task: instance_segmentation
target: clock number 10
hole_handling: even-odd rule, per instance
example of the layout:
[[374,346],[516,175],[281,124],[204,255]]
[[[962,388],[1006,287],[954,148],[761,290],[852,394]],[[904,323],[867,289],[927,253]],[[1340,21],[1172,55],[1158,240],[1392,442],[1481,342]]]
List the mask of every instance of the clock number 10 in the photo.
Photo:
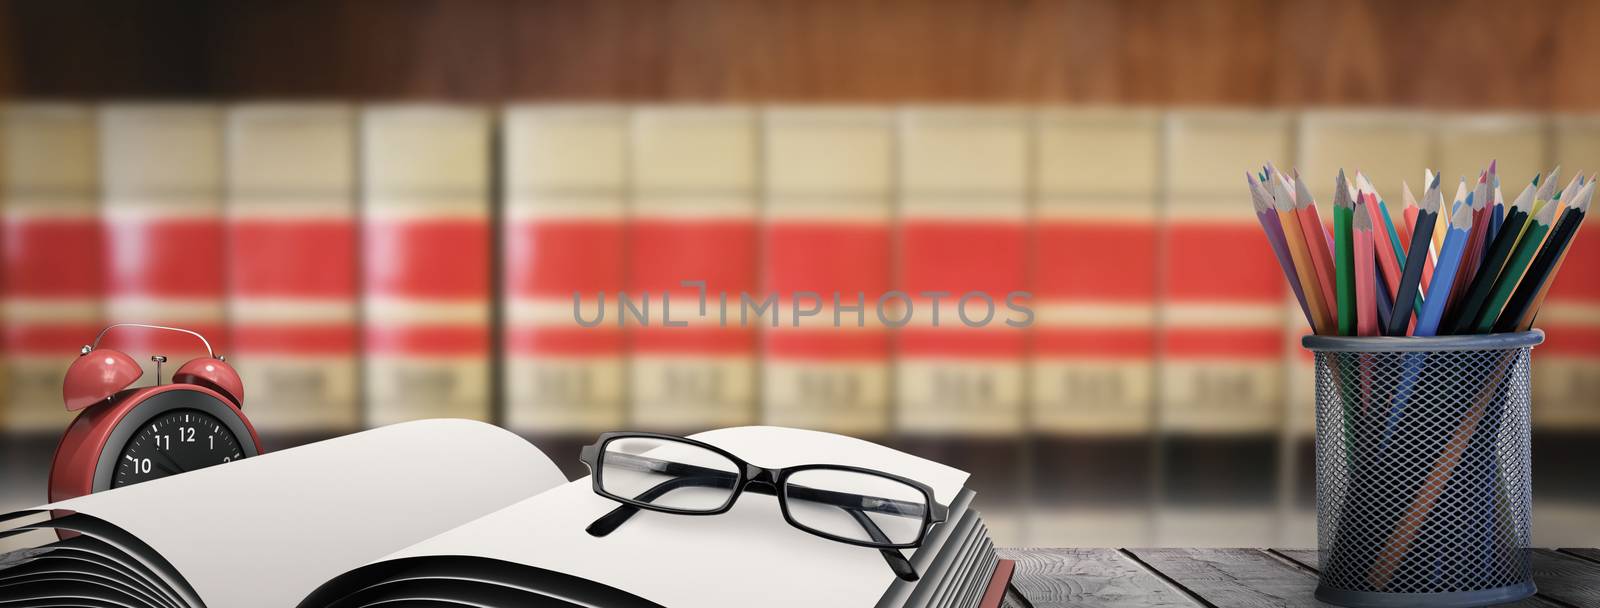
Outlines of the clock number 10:
[[[178,441],[182,443],[192,443],[196,441],[196,429],[192,427],[178,427],[177,432]],[[172,441],[171,436],[167,435],[159,435],[154,438],[156,445],[159,449],[166,450],[170,450]],[[215,436],[208,436],[208,449],[214,449]]]

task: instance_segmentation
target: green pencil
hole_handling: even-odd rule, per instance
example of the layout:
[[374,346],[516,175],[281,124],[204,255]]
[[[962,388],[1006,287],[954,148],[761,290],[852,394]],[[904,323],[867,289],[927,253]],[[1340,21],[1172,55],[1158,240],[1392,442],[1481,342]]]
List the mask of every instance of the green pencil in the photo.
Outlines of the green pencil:
[[1518,250],[1519,236],[1525,234],[1522,229],[1530,218],[1528,211],[1535,195],[1533,184],[1529,184],[1507,209],[1501,229],[1489,246],[1478,273],[1467,287],[1466,295],[1461,298],[1459,312],[1454,324],[1440,333],[1461,334],[1474,333],[1481,313],[1488,307],[1493,290],[1506,275],[1502,271],[1507,268],[1506,264]]
[[1529,221],[1527,231],[1518,243],[1514,253],[1503,269],[1479,315],[1474,328],[1474,333],[1488,333],[1514,290],[1549,230],[1554,217],[1557,205],[1547,204]]
[[1334,230],[1336,259],[1335,263],[1337,294],[1339,334],[1347,336],[1355,335],[1357,318],[1354,269],[1353,224],[1354,205],[1350,197],[1344,171],[1340,170],[1335,186],[1334,207]]

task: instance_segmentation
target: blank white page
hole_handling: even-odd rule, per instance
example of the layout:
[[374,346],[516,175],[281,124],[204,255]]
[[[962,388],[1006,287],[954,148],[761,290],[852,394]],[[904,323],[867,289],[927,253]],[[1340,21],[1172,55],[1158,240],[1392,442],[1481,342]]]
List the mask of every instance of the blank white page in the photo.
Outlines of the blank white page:
[[40,507],[70,510],[102,518],[143,540],[173,564],[209,606],[241,608],[293,606],[327,579],[567,481],[547,456],[517,435],[486,423],[443,418],[398,424]]
[[[605,584],[671,608],[761,605],[767,607],[872,606],[896,579],[878,550],[829,541],[789,526],[783,519],[775,497],[746,492],[727,514],[695,517],[642,511],[605,538],[590,537],[584,530],[593,521],[619,505],[592,492],[589,478],[582,478],[395,553],[390,558],[436,555],[481,556],[565,573]],[[693,437],[719,446],[757,466],[778,467],[815,463],[852,465],[877,469],[915,479],[934,487],[936,500],[948,506],[966,483],[967,472],[858,439],[813,431],[775,427],[739,427],[701,433]]]

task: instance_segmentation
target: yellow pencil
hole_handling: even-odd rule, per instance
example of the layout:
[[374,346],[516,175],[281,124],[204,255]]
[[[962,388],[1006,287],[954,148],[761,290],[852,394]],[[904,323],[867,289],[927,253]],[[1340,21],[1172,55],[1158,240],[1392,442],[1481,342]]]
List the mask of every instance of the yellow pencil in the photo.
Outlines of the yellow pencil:
[[1276,183],[1269,190],[1272,195],[1273,205],[1282,226],[1288,248],[1312,318],[1313,332],[1317,334],[1327,333],[1333,325],[1327,304],[1317,281],[1316,272],[1308,245],[1303,233],[1300,222],[1295,212],[1295,202],[1288,197],[1287,190],[1281,184]]

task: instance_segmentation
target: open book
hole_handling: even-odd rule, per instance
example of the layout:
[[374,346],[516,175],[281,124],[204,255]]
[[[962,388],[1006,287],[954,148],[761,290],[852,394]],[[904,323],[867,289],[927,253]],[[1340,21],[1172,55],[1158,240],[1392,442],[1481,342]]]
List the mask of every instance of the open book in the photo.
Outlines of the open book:
[[780,467],[819,462],[867,467],[922,481],[950,511],[917,549],[901,550],[921,577],[913,583],[895,577],[878,550],[822,539],[786,524],[773,496],[746,492],[728,513],[701,517],[643,511],[607,537],[590,536],[585,527],[619,505],[594,493],[588,477],[568,482],[546,455],[516,435],[492,425],[462,420],[431,420],[400,424],[1,516],[0,543],[25,547],[0,556],[0,606],[19,608],[68,604],[109,608],[439,606],[839,606],[975,606],[988,602],[1003,567],[971,502],[965,472],[868,442],[832,434],[775,427],[738,427],[693,435],[761,466]]

